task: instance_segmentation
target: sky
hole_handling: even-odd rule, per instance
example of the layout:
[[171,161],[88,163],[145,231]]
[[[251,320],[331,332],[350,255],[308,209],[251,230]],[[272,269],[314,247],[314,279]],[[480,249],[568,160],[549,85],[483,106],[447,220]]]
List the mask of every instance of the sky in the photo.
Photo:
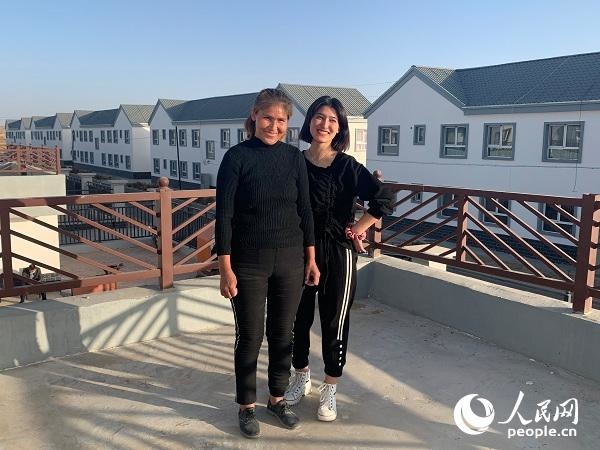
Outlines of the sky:
[[0,121],[35,115],[43,116],[80,109],[95,110],[116,108],[121,104],[155,104],[158,98],[191,99],[252,92],[275,86],[280,82],[357,88],[372,102],[414,65],[454,68],[476,67],[526,60],[600,51],[600,1],[469,1],[465,0],[441,1],[346,0],[312,1],[194,1],[110,0],[94,1],[30,0],[21,2],[0,0],[1,18],[0,43],[4,56],[0,65]]

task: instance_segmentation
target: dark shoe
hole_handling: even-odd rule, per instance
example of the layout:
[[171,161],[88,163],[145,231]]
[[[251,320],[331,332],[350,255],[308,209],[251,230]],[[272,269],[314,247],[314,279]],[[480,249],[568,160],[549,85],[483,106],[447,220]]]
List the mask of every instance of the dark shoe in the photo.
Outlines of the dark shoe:
[[243,410],[241,408],[238,413],[239,424],[240,430],[243,436],[247,438],[254,439],[260,437],[260,426],[258,421],[255,416],[255,408],[248,408]]
[[283,399],[276,404],[272,405],[269,400],[267,404],[267,408],[268,412],[278,418],[281,424],[285,427],[289,429],[297,429],[300,425],[300,420],[296,414],[291,410],[287,402]]

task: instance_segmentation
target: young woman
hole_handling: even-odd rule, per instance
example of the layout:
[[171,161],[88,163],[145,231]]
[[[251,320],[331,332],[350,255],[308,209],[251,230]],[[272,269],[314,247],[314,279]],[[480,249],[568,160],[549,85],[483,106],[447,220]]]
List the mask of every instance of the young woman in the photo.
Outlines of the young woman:
[[301,296],[303,283],[309,285],[318,283],[319,275],[315,260],[313,219],[310,205],[306,167],[299,149],[280,141],[286,136],[288,120],[292,113],[292,102],[281,90],[265,89],[259,93],[246,124],[249,139],[229,149],[226,153],[218,171],[215,239],[220,271],[220,289],[223,296],[230,299],[234,316],[236,334],[234,356],[236,383],[236,402],[241,405],[238,415],[240,430],[245,437],[255,438],[260,435],[260,427],[255,415],[257,360],[264,333],[265,299],[267,312],[266,329],[269,356],[268,373],[269,399],[266,408],[287,428],[296,428],[300,422],[283,398],[290,374],[293,322]]
[[[343,153],[349,146],[349,129],[345,109],[339,100],[323,95],[310,106],[299,137],[311,145],[304,153],[309,179],[311,203],[315,222],[316,258],[321,277],[318,287],[305,287],[294,325],[293,365],[296,371],[284,395],[289,405],[294,405],[312,389],[308,361],[310,343],[309,334],[314,318],[315,298],[317,291],[322,335],[322,354],[325,365],[325,379],[320,388],[321,395],[317,416],[321,421],[331,421],[337,418],[336,395],[337,383],[346,362],[349,326],[349,312],[353,302],[356,285],[356,251],[364,251],[362,244],[366,230],[385,214],[391,213],[393,198],[377,179],[363,166],[352,157]],[[369,202],[369,208],[357,223],[353,223],[356,196]]]

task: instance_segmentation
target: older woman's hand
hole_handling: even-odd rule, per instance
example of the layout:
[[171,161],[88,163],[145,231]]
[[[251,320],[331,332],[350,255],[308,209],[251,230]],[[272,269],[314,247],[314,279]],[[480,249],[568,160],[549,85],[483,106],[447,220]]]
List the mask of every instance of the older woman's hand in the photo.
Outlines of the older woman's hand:
[[225,270],[220,273],[220,291],[222,296],[229,299],[234,298],[238,294],[237,285],[237,279],[233,271],[230,268],[229,270]]
[[306,262],[305,269],[305,277],[304,284],[310,286],[317,286],[319,282],[320,276],[320,272],[314,259],[312,259]]

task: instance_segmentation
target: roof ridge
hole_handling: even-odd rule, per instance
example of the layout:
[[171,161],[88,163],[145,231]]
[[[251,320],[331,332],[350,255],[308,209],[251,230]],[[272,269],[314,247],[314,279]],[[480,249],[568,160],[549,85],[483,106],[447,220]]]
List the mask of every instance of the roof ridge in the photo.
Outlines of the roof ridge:
[[600,55],[600,50],[595,52],[591,52],[575,54],[550,57],[533,59],[520,61],[508,62],[504,63],[473,67],[456,69],[454,70],[459,71],[463,71],[479,69],[490,68],[495,67],[508,66],[522,64],[534,62],[554,60],[561,59],[570,59],[574,57],[586,56],[591,55]]

